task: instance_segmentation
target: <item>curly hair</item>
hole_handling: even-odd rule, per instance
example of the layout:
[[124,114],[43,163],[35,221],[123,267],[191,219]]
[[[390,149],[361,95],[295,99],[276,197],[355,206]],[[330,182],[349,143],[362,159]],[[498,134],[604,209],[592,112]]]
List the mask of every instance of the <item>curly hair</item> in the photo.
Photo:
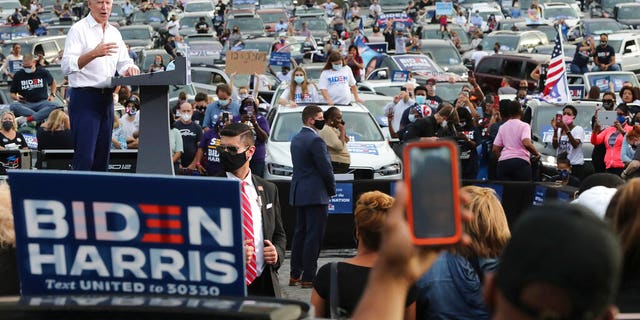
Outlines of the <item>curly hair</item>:
[[386,194],[379,191],[371,191],[362,194],[356,203],[356,208],[354,214],[354,221],[363,245],[372,250],[378,251],[381,241],[382,231],[387,215],[389,208],[394,204],[394,198]]

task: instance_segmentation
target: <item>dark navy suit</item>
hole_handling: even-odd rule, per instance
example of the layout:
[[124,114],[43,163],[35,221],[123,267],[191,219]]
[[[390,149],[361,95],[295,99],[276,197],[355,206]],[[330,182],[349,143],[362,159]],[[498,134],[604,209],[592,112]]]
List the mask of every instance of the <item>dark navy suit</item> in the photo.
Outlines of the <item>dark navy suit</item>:
[[291,264],[291,277],[297,279],[301,277],[303,282],[312,282],[316,274],[317,262],[323,239],[328,215],[328,206],[329,198],[335,194],[336,186],[330,159],[326,144],[318,135],[315,130],[305,126],[291,141],[291,153],[293,165],[293,174],[289,199],[290,205],[296,207],[296,225],[292,243]]

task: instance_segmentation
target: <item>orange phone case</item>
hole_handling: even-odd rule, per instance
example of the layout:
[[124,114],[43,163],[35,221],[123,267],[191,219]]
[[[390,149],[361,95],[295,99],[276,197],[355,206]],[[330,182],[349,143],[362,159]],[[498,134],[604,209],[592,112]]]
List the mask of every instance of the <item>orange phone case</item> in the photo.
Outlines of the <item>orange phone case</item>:
[[[457,146],[453,141],[442,140],[433,142],[415,142],[407,144],[403,151],[404,177],[406,187],[408,191],[407,208],[407,220],[411,229],[411,235],[413,243],[417,245],[429,246],[448,245],[457,244],[460,240],[462,235],[462,231],[459,195],[460,183]],[[438,147],[445,147],[449,149],[451,153],[451,170],[453,177],[452,186],[454,215],[455,231],[453,235],[448,237],[434,238],[416,238],[414,232],[414,219],[413,204],[411,198],[412,193],[411,184],[410,164],[409,154],[411,149],[416,148],[436,148]],[[423,178],[428,179],[428,177]]]

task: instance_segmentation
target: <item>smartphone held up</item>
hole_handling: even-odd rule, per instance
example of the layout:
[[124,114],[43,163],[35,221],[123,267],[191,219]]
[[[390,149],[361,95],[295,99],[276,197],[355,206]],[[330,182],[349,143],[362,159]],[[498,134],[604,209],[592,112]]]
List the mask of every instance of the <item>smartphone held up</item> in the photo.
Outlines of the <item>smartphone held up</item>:
[[460,241],[462,232],[459,191],[460,187],[460,175],[457,146],[453,141],[436,141],[409,143],[404,150],[404,178],[408,192],[407,218],[412,234],[412,240],[416,245],[437,246],[454,244]]

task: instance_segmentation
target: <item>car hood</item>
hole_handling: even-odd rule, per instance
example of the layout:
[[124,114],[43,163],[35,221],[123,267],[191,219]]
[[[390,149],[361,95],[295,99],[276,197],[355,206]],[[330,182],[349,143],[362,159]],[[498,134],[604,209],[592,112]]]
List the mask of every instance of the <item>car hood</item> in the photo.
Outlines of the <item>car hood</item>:
[[138,39],[133,39],[131,40],[126,40],[126,43],[130,45],[132,47],[143,47],[147,49],[151,49],[152,45],[153,45],[152,41],[148,40]]
[[[387,141],[364,141],[362,142],[349,142],[347,145],[350,153],[351,161],[351,168],[369,168],[378,169],[383,166],[401,162],[389,145]],[[279,142],[269,141],[267,145],[266,163],[273,163],[293,167],[290,153],[290,142]]]

